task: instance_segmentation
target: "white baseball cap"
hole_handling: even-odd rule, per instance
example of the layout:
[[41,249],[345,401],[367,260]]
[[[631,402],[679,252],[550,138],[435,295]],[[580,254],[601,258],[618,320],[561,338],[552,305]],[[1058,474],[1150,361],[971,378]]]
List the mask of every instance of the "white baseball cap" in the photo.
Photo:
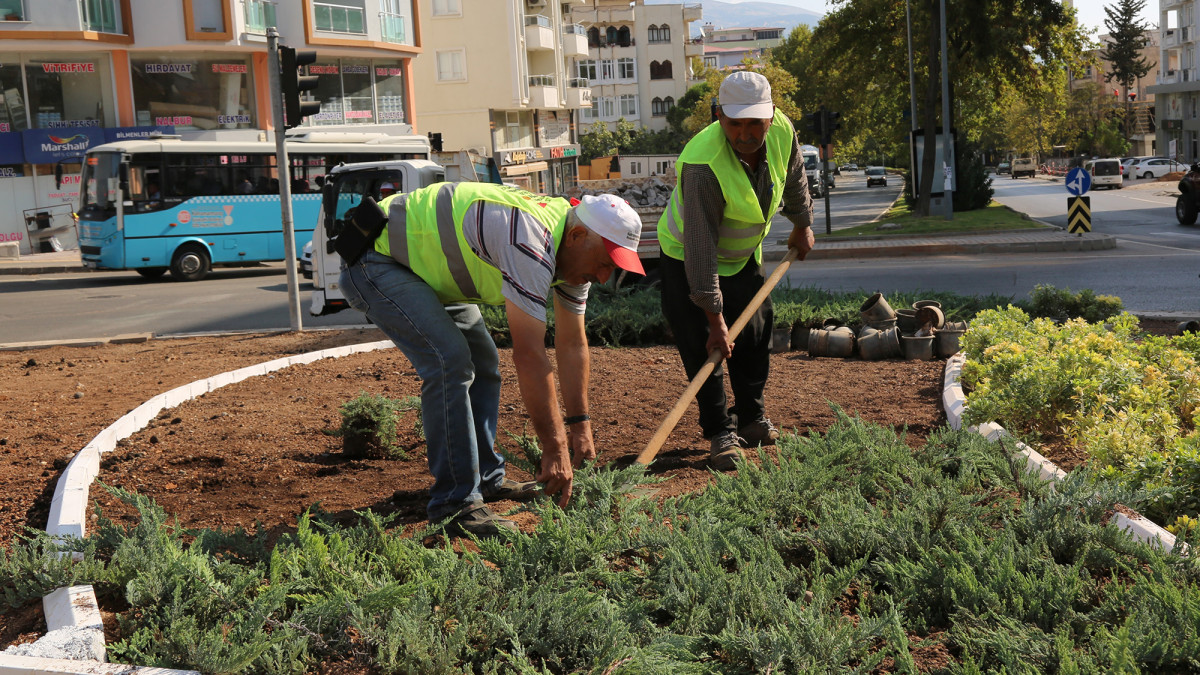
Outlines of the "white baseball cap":
[[750,71],[740,71],[727,76],[723,81],[719,90],[719,101],[723,114],[730,118],[772,119],[774,110],[770,84],[766,77],[758,73]]
[[380,186],[380,190],[396,190],[393,184],[389,182],[385,182]]
[[637,250],[642,228],[641,218],[626,201],[610,194],[601,195],[585,195],[575,207],[575,212],[586,227],[603,238],[610,257],[617,266],[628,271],[644,276],[645,272],[638,256]]

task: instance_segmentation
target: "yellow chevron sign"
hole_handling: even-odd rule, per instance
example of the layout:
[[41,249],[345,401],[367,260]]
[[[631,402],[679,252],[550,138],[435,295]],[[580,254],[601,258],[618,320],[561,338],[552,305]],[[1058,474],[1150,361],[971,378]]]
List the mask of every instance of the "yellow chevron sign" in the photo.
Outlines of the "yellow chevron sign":
[[1073,197],[1068,197],[1068,229],[1070,233],[1074,233],[1091,232],[1091,226],[1090,197],[1084,196],[1075,196]]

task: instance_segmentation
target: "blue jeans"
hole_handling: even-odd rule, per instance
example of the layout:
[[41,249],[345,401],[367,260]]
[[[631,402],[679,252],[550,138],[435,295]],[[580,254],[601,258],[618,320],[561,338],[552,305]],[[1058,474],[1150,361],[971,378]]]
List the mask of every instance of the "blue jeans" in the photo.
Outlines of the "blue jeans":
[[354,265],[344,266],[340,276],[341,288],[350,306],[362,312],[391,339],[410,360],[421,379],[422,421],[426,438],[429,468],[435,479],[427,509],[430,520],[440,520],[469,502],[482,499],[481,490],[499,486],[505,474],[504,458],[494,450],[501,383],[497,350],[477,306],[468,304],[444,306],[429,285],[409,269],[376,251],[367,251]]

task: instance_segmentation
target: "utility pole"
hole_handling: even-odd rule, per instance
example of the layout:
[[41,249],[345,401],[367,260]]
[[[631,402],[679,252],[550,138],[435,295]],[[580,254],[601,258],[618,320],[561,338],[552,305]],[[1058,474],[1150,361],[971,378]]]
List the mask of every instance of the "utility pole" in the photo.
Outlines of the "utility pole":
[[943,195],[945,215],[945,220],[953,220],[953,158],[949,93],[948,47],[946,21],[946,0],[941,0],[940,6],[941,16],[941,51],[943,126]]

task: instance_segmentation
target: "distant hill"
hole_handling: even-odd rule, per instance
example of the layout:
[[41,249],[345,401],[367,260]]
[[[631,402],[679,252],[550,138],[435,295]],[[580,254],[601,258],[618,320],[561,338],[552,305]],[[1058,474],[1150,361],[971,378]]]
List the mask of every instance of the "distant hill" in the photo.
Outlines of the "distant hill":
[[[785,36],[798,25],[804,24],[814,28],[822,17],[822,13],[803,8],[801,4],[816,4],[820,0],[810,0],[806,3],[801,0],[782,0],[778,2],[751,1],[734,3],[715,0],[702,0],[702,20],[691,25],[693,35],[699,35],[701,24],[711,23],[718,28],[783,26]],[[646,0],[646,4],[694,4],[696,0]]]

